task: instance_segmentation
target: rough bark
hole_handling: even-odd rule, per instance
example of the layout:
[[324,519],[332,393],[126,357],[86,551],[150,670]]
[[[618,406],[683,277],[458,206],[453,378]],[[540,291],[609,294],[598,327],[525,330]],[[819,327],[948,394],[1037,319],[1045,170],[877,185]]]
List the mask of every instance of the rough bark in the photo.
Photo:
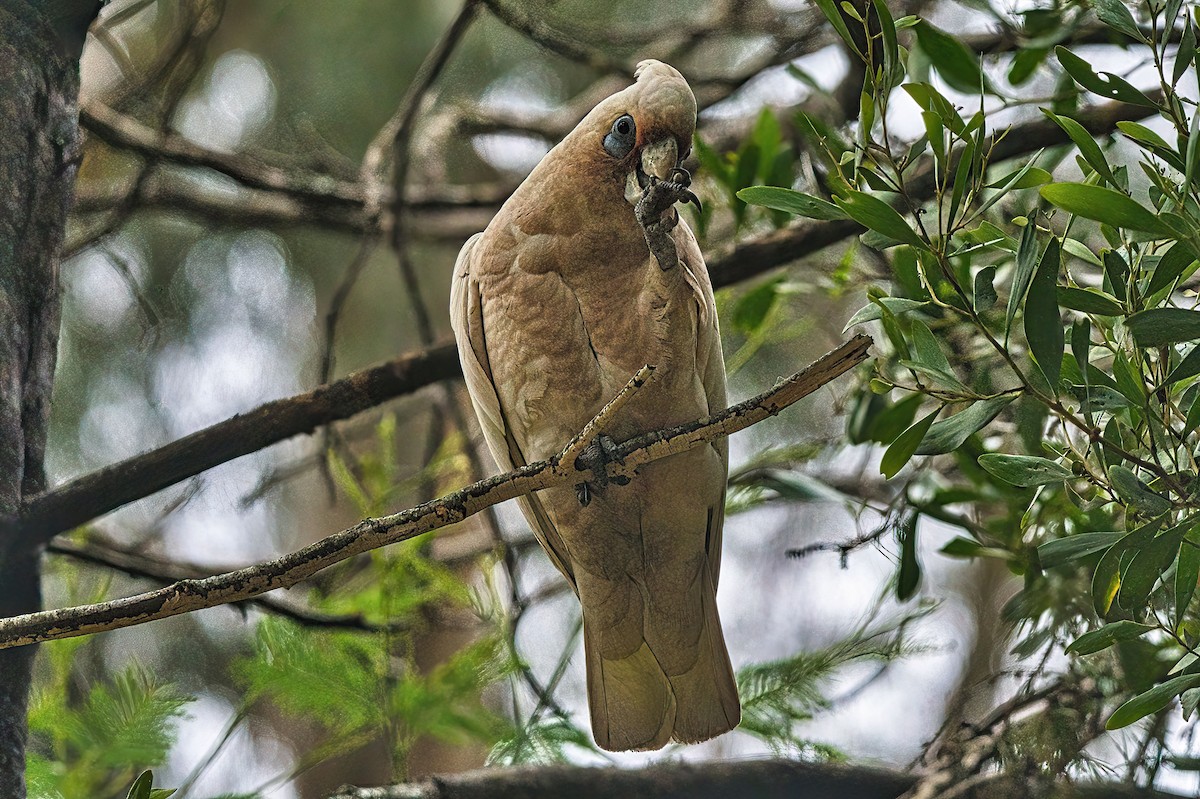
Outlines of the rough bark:
[[[877,769],[781,760],[759,760],[700,763],[657,764],[641,770],[604,769],[567,766],[496,768],[438,777],[422,782],[374,788],[342,788],[329,799],[490,799],[497,796],[515,799],[628,799],[725,799],[729,797],[753,797],[757,799],[897,799],[916,783],[915,776]],[[1180,799],[1175,795],[1117,784],[1067,785],[1044,785],[1017,777],[999,776],[968,786],[953,794],[958,799]]]
[[[45,490],[44,455],[59,324],[58,254],[74,184],[78,146],[77,119],[78,59],[88,24],[99,9],[99,0],[41,0],[6,0],[0,7],[0,516],[11,517],[19,512],[23,497]],[[26,715],[34,649],[0,652],[0,797],[24,797]],[[40,608],[39,567],[40,547],[14,524],[0,530],[0,617],[35,611]]]

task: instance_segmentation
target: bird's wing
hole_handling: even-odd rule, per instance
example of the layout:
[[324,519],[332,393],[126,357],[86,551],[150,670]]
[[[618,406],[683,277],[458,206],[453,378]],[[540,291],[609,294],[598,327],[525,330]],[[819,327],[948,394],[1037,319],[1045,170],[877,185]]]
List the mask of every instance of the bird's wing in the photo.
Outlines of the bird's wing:
[[[473,257],[481,232],[468,240],[458,255],[452,278],[450,314],[466,385],[490,450],[500,469],[511,470],[528,464],[513,434],[493,380],[482,309],[483,299],[479,282],[472,274]],[[518,502],[538,539],[554,564],[577,592],[576,584],[567,550],[558,532],[537,495],[531,494],[518,498]]]
[[[709,275],[699,246],[690,228],[682,221],[677,227],[676,240],[682,266],[685,270],[685,278],[692,288],[697,306],[697,365],[708,402],[708,414],[715,413],[726,408],[726,376],[717,314]],[[710,508],[707,554],[714,589],[717,585],[720,567],[723,527],[726,495],[723,489],[719,501]],[[710,443],[717,451],[728,469],[728,438],[721,437]]]

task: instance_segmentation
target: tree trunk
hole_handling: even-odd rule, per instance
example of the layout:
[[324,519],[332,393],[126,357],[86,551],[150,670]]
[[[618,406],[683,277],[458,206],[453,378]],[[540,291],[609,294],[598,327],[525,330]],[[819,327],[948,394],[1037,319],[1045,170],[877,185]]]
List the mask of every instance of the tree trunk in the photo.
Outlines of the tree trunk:
[[[45,489],[44,455],[59,326],[58,254],[74,185],[78,147],[77,105],[79,56],[88,25],[99,9],[99,0],[5,0],[0,6],[0,521],[0,618],[40,609],[39,562],[41,549],[22,530],[18,520],[23,499]],[[26,720],[34,647],[0,651],[0,797],[24,797]]]

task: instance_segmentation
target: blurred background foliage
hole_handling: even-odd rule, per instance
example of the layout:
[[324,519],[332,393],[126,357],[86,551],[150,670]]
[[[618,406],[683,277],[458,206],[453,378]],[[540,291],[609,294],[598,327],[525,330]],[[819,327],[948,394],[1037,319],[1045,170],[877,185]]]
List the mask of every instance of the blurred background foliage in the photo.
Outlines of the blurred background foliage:
[[[576,604],[512,508],[337,566],[278,598],[44,646],[35,687],[29,776],[32,796],[121,796],[146,766],[179,797],[323,797],[342,783],[377,784],[493,763],[616,762],[774,754],[959,772],[964,736],[996,733],[985,761],[1026,773],[1124,779],[1186,791],[1196,789],[1193,726],[1170,705],[1197,634],[1186,577],[1194,584],[1195,379],[1200,366],[1154,323],[1149,346],[1124,322],[1141,312],[1192,303],[1196,228],[1154,227],[1108,196],[1038,194],[1052,180],[1133,195],[1147,214],[1195,219],[1195,33],[1181,4],[938,2],[812,4],[779,0],[480,3],[420,105],[406,143],[401,236],[394,235],[392,116],[461,10],[451,2],[124,1],[109,3],[89,39],[82,66],[86,149],[63,270],[66,303],[52,426],[51,477],[60,483],[258,406],[449,336],[444,309],[453,257],[547,149],[644,57],[668,59],[690,79],[703,109],[692,165],[705,210],[691,220],[715,270],[732,397],[749,396],[832,347],[850,324],[870,324],[880,358],[871,368],[734,440],[721,609],[745,707],[740,730],[704,746],[617,757],[594,749],[586,723]],[[48,560],[47,606],[86,603],[275,556],[369,516],[404,508],[492,470],[457,385],[434,386],[322,431],[232,461],[73,531]],[[1104,724],[1129,697],[1156,691],[1137,726],[1108,733]],[[1066,415],[1082,417],[1133,459],[1067,429]]]

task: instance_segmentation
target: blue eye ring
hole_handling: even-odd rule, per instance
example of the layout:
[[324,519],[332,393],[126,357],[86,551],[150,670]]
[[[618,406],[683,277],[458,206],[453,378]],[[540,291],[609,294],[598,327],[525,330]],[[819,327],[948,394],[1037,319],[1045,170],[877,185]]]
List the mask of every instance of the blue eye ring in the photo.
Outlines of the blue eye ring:
[[624,114],[615,120],[609,132],[603,139],[603,147],[608,154],[616,158],[623,158],[631,152],[636,141],[636,124],[632,116],[628,114]]

